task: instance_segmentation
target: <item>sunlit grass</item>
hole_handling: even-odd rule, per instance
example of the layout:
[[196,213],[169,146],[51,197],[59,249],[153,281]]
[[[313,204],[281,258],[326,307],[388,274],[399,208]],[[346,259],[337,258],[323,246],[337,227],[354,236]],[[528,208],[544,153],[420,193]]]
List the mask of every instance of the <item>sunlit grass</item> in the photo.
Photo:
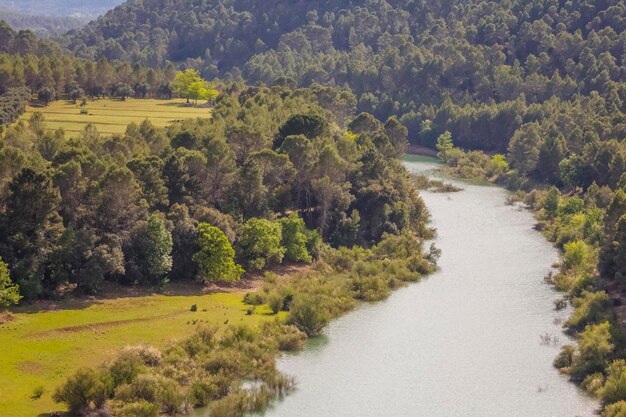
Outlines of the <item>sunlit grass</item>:
[[[243,323],[255,325],[262,320],[275,318],[266,306],[257,307],[254,314],[247,315],[248,306],[242,303],[244,292],[233,292],[208,295],[188,296],[173,296],[157,295],[89,301],[70,301],[61,303],[53,310],[38,310],[32,307],[21,307],[12,311],[13,320],[0,325],[0,344],[2,350],[0,364],[0,417],[17,417],[34,416],[56,410],[62,410],[63,406],[54,403],[51,396],[55,388],[63,382],[70,373],[83,366],[96,366],[113,357],[118,350],[124,346],[144,343],[162,347],[170,341],[190,335],[198,326],[215,324],[225,327],[225,323],[232,324]],[[44,392],[39,399],[32,398],[38,387],[44,387]],[[197,312],[190,311],[193,304],[197,306]]]
[[[87,124],[92,123],[96,126],[99,132],[105,134],[117,134],[124,133],[128,124],[134,122],[138,123],[148,118],[155,126],[164,127],[175,121],[192,118],[207,118],[211,116],[211,109],[203,106],[191,106],[186,104],[184,99],[161,100],[157,99],[135,99],[129,98],[124,101],[117,99],[108,99],[88,100],[87,106],[81,107],[79,102],[75,104],[70,101],[64,100],[52,102],[47,106],[28,106],[25,113],[19,119],[27,122],[33,113],[39,111],[45,115],[47,127],[50,131],[62,128],[69,133],[77,133],[82,131]],[[83,108],[87,110],[88,114],[80,114]]]

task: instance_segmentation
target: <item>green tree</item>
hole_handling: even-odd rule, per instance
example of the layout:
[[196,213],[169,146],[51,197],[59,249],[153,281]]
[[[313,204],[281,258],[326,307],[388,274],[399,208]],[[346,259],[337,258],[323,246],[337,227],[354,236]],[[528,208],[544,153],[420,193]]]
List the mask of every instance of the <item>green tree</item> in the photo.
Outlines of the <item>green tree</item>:
[[453,145],[451,133],[448,131],[446,131],[437,138],[437,145],[436,145],[438,152],[437,156],[445,163],[449,162],[448,161],[448,157],[454,146]]
[[171,254],[173,246],[172,235],[166,226],[164,221],[156,214],[152,214],[145,223],[141,224],[136,230],[132,238],[127,252],[126,261],[126,276],[127,280],[144,284],[161,286],[167,282],[167,274],[172,270],[172,258]]
[[9,195],[5,203],[5,210],[0,215],[0,255],[9,265],[11,269],[11,274],[25,297],[33,297],[42,293],[44,289],[44,284],[51,286],[56,284],[46,279],[52,278],[46,273],[46,264],[49,257],[57,247],[63,227],[58,211],[60,200],[59,190],[54,186],[49,176],[44,173],[37,173],[31,169],[25,168],[13,180],[9,187]]
[[282,240],[281,244],[285,249],[285,259],[292,262],[304,262],[308,263],[313,262],[307,248],[307,229],[303,219],[299,217],[296,213],[291,213],[290,215],[280,220],[280,222],[282,229]]
[[22,297],[20,296],[19,291],[19,286],[12,283],[8,266],[0,259],[0,309],[6,308],[13,304],[17,304]]
[[238,255],[244,265],[250,270],[260,270],[267,266],[281,263],[285,254],[285,248],[281,245],[282,237],[282,229],[279,223],[264,219],[254,218],[250,218],[244,225],[241,231],[241,235],[237,243]]
[[557,187],[551,187],[543,201],[542,205],[546,213],[552,218],[556,216],[558,212],[560,202],[561,194]]
[[198,232],[197,243],[199,247],[199,251],[193,255],[193,261],[197,264],[198,270],[198,279],[203,282],[214,282],[218,281],[233,282],[239,280],[244,271],[242,267],[235,263],[234,259],[235,255],[235,251],[224,233],[218,228],[206,223],[200,223],[198,226]]
[[308,297],[303,295],[296,298],[289,308],[288,322],[294,325],[300,330],[307,334],[307,336],[311,337],[319,335],[324,328],[328,325],[330,318],[329,314],[325,311],[320,300],[312,296]]

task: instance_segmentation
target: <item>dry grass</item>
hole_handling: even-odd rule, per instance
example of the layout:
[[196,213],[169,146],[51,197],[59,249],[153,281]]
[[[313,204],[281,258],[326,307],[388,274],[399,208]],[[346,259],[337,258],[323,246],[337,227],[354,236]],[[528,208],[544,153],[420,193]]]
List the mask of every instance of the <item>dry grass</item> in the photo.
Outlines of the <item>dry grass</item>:
[[124,133],[128,124],[134,122],[138,123],[148,118],[155,126],[164,127],[178,120],[193,118],[207,118],[211,116],[211,109],[207,107],[187,105],[184,99],[161,100],[157,99],[135,99],[129,98],[124,101],[117,99],[105,99],[89,100],[85,108],[89,114],[81,114],[80,102],[75,104],[70,101],[63,100],[52,102],[47,107],[33,105],[29,105],[20,120],[27,122],[34,112],[41,112],[45,115],[47,127],[50,131],[62,128],[68,133],[77,133],[82,131],[87,124],[91,123],[95,125],[100,133],[107,134],[117,134]]

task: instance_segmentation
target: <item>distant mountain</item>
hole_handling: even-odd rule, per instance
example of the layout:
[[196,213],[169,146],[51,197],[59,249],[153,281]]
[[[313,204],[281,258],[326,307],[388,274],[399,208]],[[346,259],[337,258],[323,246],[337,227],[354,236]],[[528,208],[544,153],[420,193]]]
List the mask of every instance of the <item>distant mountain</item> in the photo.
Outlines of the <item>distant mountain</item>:
[[23,14],[36,16],[55,17],[95,18],[122,3],[124,0],[0,0],[0,19],[4,18],[6,11],[16,12]]
[[90,19],[86,17],[68,17],[46,16],[40,16],[30,15],[12,11],[0,10],[0,20],[6,21],[13,29],[18,30],[28,29],[33,31],[38,37],[48,37],[61,35],[70,30],[79,28],[85,25]]

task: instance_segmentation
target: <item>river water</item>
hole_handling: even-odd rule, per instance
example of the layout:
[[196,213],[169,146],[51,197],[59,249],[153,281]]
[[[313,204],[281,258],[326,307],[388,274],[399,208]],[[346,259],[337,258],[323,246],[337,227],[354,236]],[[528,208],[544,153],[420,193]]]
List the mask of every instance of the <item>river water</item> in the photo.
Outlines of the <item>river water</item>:
[[[542,280],[558,257],[557,251],[532,227],[534,223],[531,212],[505,204],[506,191],[498,187],[462,184],[463,192],[443,194],[425,192],[421,193],[439,233],[435,243],[442,249],[439,271],[422,281],[397,291],[385,302],[365,305],[332,323],[321,338],[311,341],[303,352],[282,357],[279,361],[280,370],[297,378],[297,390],[265,411],[267,417],[591,417],[598,405],[551,366],[561,344],[568,342],[557,321],[566,318],[567,311],[555,312],[553,301],[559,296]],[[437,166],[430,160],[413,157],[406,160],[407,169],[414,172],[428,172]],[[546,344],[540,336],[550,335],[550,343]]]

